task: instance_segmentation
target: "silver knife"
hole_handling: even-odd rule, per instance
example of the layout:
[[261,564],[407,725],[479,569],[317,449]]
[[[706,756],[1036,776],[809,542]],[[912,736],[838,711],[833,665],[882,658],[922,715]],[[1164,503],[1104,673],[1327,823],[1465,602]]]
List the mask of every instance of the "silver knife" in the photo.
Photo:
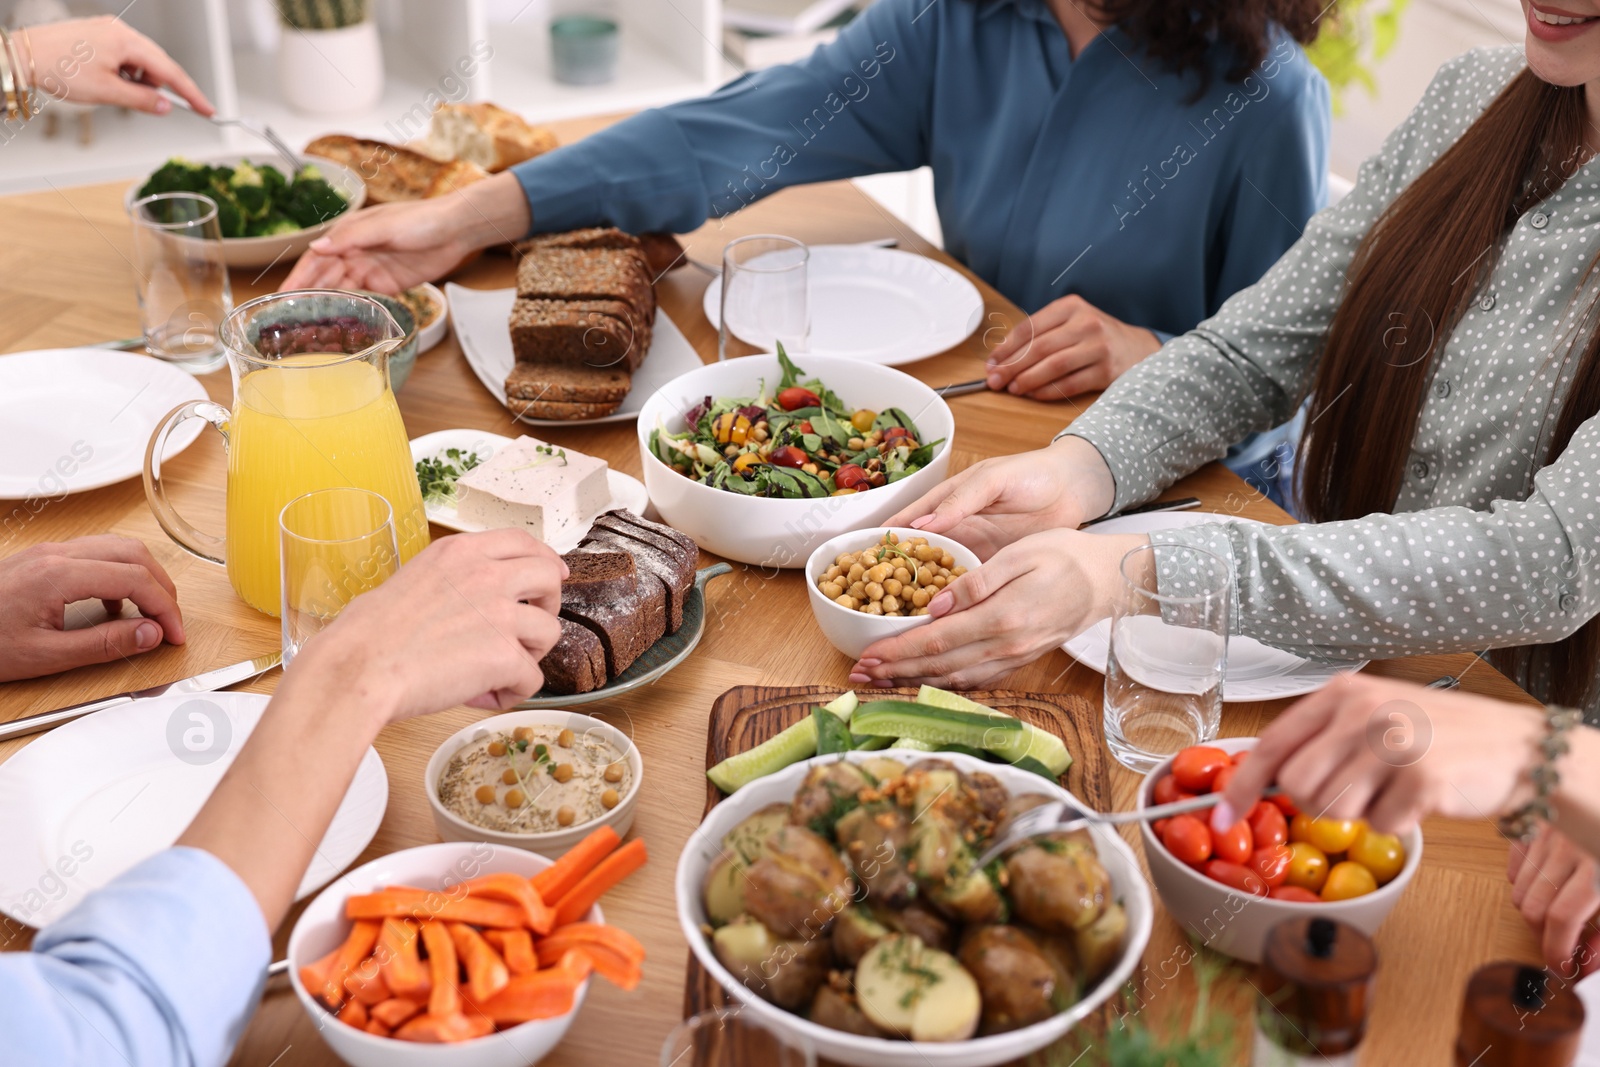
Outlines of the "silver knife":
[[141,690],[22,717],[0,725],[0,741],[44,731],[69,721],[103,710],[151,697],[216,691],[251,679],[279,665],[282,660],[281,651],[263,655],[231,665],[218,668],[187,678]]
[[977,379],[965,382],[955,383],[935,389],[936,393],[945,398],[962,396],[988,390],[986,379]]

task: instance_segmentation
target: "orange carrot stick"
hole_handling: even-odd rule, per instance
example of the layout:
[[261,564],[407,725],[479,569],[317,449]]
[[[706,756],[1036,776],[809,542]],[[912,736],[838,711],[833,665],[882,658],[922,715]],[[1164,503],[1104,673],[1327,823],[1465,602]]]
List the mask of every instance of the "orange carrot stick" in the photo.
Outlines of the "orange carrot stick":
[[533,887],[544,902],[558,901],[584,876],[621,844],[621,838],[610,826],[600,826],[547,868],[531,878]]
[[555,909],[557,927],[579,921],[604,893],[645,864],[647,856],[644,840],[636,838],[605,858],[559,899]]
[[442,1015],[430,1012],[411,1019],[395,1031],[392,1036],[402,1040],[430,1043],[449,1043],[463,1041],[484,1035],[492,1031],[494,1023],[481,1017],[474,1019],[460,1013]]
[[378,954],[376,952],[357,965],[345,979],[344,986],[348,994],[369,1007],[391,997],[391,993],[381,974]]
[[589,960],[595,972],[626,992],[636,989],[642,980],[642,969],[639,962],[625,956],[605,945],[594,943],[570,943],[566,945],[552,945],[548,938],[536,947],[540,964],[551,966],[560,961],[567,952],[580,953]]
[[452,938],[443,923],[429,922],[422,925],[421,936],[428,953],[431,984],[429,1000],[429,1014],[440,1017],[460,1014],[460,1001],[458,985],[458,962]]
[[530,974],[514,977],[503,990],[477,1007],[496,1024],[511,1025],[532,1020],[558,1017],[572,1010],[577,992],[588,974],[591,965],[587,958],[575,951],[565,956],[557,966]]
[[394,997],[369,1007],[369,1017],[392,1030],[414,1016],[422,1012],[426,1008],[426,1004],[409,998]]
[[301,968],[299,972],[299,977],[302,985],[311,995],[319,997],[324,986],[327,982],[341,949],[335,948],[323,957]]
[[511,975],[532,973],[539,968],[539,963],[535,955],[531,935],[527,930],[488,930],[483,933],[484,938],[500,952]]
[[621,928],[597,923],[576,922],[558,928],[540,941],[539,946],[541,957],[549,945],[552,949],[557,960],[565,949],[580,944],[599,944],[637,963],[642,963],[645,957],[644,947],[637,939]]
[[416,924],[408,920],[385,918],[382,923],[376,953],[380,961],[380,972],[390,992],[396,996],[425,999],[431,987],[430,977],[420,958]]
[[358,1029],[364,1029],[369,1021],[369,1014],[366,1006],[358,1000],[349,999],[338,1012],[336,1017],[342,1022]]
[[509,982],[509,970],[499,955],[474,928],[460,923],[450,923],[448,927],[457,953],[465,967],[468,978],[467,989],[473,1001],[480,1002],[493,996]]
[[330,1008],[338,1008],[346,999],[344,981],[362,960],[371,954],[375,945],[380,926],[377,921],[356,921],[340,948],[321,988],[315,991]]
[[346,918],[374,921],[392,917],[461,922],[487,927],[516,928],[525,925],[527,915],[520,906],[476,897],[453,897],[441,892],[404,889],[387,889],[381,892],[350,897],[347,901],[345,910]]
[[549,932],[553,924],[553,913],[527,879],[511,873],[498,873],[482,876],[461,884],[460,889],[465,890],[468,895],[506,901],[522,908],[526,915],[526,925],[536,933],[544,934]]

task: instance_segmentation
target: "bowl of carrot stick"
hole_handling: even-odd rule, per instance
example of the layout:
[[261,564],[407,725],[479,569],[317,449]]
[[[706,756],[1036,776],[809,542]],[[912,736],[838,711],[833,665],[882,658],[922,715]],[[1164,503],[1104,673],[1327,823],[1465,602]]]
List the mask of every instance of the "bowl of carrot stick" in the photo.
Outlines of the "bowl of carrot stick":
[[584,1001],[593,973],[630,992],[641,982],[644,949],[632,935],[605,923],[598,900],[646,862],[645,842],[637,838],[625,843],[610,827],[602,826],[556,861],[518,848],[481,842],[449,842],[403,850],[365,864],[339,878],[306,908],[291,933],[288,950],[292,988],[332,1050],[351,1067],[520,1067],[537,1062],[559,1044]]

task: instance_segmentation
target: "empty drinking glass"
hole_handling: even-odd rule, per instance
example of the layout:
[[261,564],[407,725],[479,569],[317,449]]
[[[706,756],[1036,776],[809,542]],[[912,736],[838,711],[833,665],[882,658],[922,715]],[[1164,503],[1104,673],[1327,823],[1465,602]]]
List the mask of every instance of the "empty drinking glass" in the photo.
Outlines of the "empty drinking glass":
[[724,248],[723,259],[718,360],[775,350],[775,344],[781,342],[789,353],[806,350],[809,339],[808,247],[794,238],[772,235],[756,235],[735,239]]
[[1233,584],[1227,563],[1211,552],[1183,546],[1150,545],[1128,552],[1120,563],[1121,594],[1111,619],[1111,635],[1104,690],[1104,728],[1109,750],[1125,766],[1142,773],[1187,746],[1213,739],[1219,729]]
[[816,1054],[803,1036],[780,1034],[767,1027],[741,1006],[704,1011],[685,1020],[671,1032],[663,1046],[660,1059],[662,1067],[816,1067]]
[[220,338],[221,324],[231,310],[231,291],[216,203],[203,194],[184,192],[154,194],[133,203],[135,284],[146,347],[151,354],[198,375],[220,368],[225,358]]
[[383,496],[362,488],[330,488],[307,493],[289,502],[280,512],[283,661],[285,668],[310,639],[327,626],[354,597],[379,585],[399,569],[399,553],[391,505]]

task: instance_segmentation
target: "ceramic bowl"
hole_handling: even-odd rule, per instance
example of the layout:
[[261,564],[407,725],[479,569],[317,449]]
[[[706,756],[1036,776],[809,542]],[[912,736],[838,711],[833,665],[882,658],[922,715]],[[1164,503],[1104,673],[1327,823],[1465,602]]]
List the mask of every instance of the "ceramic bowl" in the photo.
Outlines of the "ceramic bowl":
[[890,530],[904,540],[914,537],[927,536],[930,544],[945,548],[956,562],[970,571],[978,568],[981,563],[975,553],[944,535],[928,535],[912,528],[874,527],[844,534],[826,541],[812,553],[805,567],[807,591],[813,614],[824,634],[839,651],[854,661],[869,646],[879,640],[931,622],[933,616],[885,617],[849,609],[829,599],[818,589],[818,580],[839,555],[871,547]]
[[419,327],[417,332],[419,353],[428,351],[437,345],[445,336],[449,327],[449,314],[448,301],[439,287],[431,283],[423,283],[406,292],[425,296],[438,308],[438,314],[425,325]]
[[[347,937],[351,923],[343,915],[348,897],[368,893],[392,884],[442,890],[487,873],[509,872],[530,877],[550,865],[550,860],[526,851],[479,842],[433,844],[392,853],[345,873],[312,901],[295,924],[287,947],[288,971],[295,994],[328,1045],[343,1060],[354,1067],[524,1067],[538,1061],[558,1045],[580,1011],[589,987],[588,979],[578,991],[572,1011],[558,1018],[531,1021],[468,1041],[451,1044],[422,1044],[369,1034],[338,1021],[300,982],[299,970],[335,949]],[[585,921],[604,922],[597,905],[585,916]]]
[[[1328,918],[1344,922],[1370,935],[1376,932],[1415,875],[1422,857],[1423,843],[1420,828],[1400,836],[1407,853],[1403,868],[1395,878],[1371,894],[1343,901],[1301,903],[1246,896],[1206,876],[1178,860],[1156,838],[1149,822],[1139,823],[1150,876],[1164,905],[1185,931],[1207,947],[1249,963],[1259,963],[1268,932],[1280,922],[1308,916]],[[1151,795],[1155,782],[1170,772],[1170,758],[1148,773],[1136,798],[1139,810],[1154,804]],[[1258,738],[1225,738],[1206,743],[1231,754],[1255,747]]]
[[916,425],[922,442],[943,441],[926,467],[899,481],[869,491],[846,496],[796,500],[756,498],[706,486],[670,468],[650,450],[650,433],[660,425],[672,433],[685,429],[684,414],[706,397],[755,397],[763,387],[774,388],[782,375],[775,355],[755,355],[707,365],[671,380],[646,401],[636,421],[644,478],[651,499],[666,523],[690,535],[706,550],[732,560],[773,568],[800,568],[820,544],[844,533],[881,523],[942,481],[949,470],[955,427],[950,407],[932,389],[899,370],[849,359],[798,354],[793,361],[811,377],[819,378],[847,403],[880,411],[888,407],[901,407]]
[[405,335],[402,345],[389,355],[389,372],[392,389],[397,393],[408,379],[415,365],[420,349],[419,338],[413,313],[407,305],[393,296],[365,290],[357,291],[379,302],[390,312]]
[[[1121,958],[1113,969],[1067,1010],[1038,1023],[1009,1032],[946,1043],[904,1041],[861,1036],[825,1027],[764,1001],[717,960],[703,931],[708,922],[702,903],[702,887],[711,865],[723,854],[721,839],[739,822],[764,806],[790,801],[811,765],[841,758],[857,762],[887,753],[855,752],[841,756],[816,757],[750,783],[714,807],[687,842],[674,875],[678,917],[687,943],[701,965],[731,997],[768,1029],[812,1043],[820,1059],[857,1067],[991,1067],[1019,1060],[1059,1040],[1083,1020],[1092,1015],[1129,980],[1142,957],[1152,928],[1153,902],[1133,852],[1115,830],[1102,827],[1091,830],[1097,852],[1128,915],[1128,934]],[[1012,795],[1040,794],[1081,805],[1066,790],[1036,774],[954,753],[938,755],[963,771],[983,771],[997,778]]]
[[[551,858],[559,857],[601,825],[609,825],[621,836],[625,836],[632,825],[643,781],[643,761],[638,749],[625,733],[594,717],[558,709],[512,711],[480,720],[450,736],[438,747],[426,766],[424,784],[437,830],[444,841],[480,841],[532,851]],[[551,726],[568,728],[578,735],[591,734],[607,741],[624,754],[631,772],[631,785],[616,807],[597,818],[567,828],[541,833],[514,833],[485,829],[447,810],[438,798],[438,782],[453,756],[466,745],[493,734],[509,732],[520,726]]]

